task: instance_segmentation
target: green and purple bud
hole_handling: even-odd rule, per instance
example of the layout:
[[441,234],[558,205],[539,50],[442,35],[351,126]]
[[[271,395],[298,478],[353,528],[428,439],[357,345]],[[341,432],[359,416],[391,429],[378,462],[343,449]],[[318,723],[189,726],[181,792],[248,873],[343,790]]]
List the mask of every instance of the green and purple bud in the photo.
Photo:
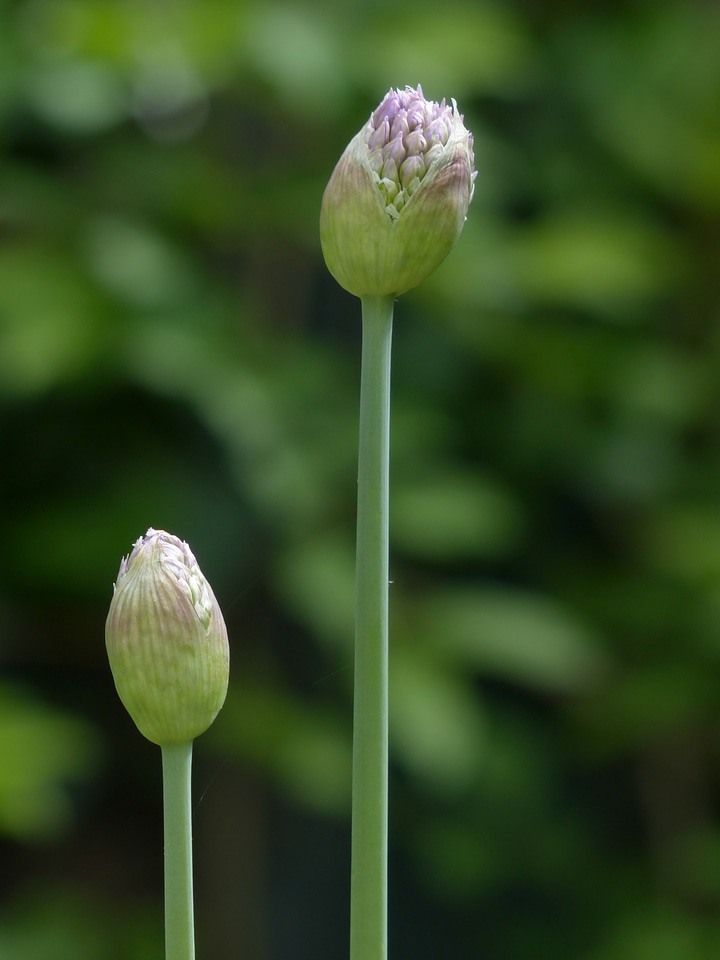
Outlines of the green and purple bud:
[[223,704],[227,691],[229,671],[229,649],[227,631],[219,605],[188,544],[165,532],[151,529],[135,543],[131,554],[122,560],[106,623],[106,644],[111,670],[119,696],[141,733],[148,739],[161,746],[191,741],[210,726]]
[[398,295],[416,286],[445,259],[463,229],[475,181],[473,137],[465,127],[454,100],[451,106],[426,100],[419,85],[417,90],[407,86],[404,91],[391,89],[360,132],[352,139],[335,168],[323,196],[320,223],[322,249],[328,269],[342,287],[359,297]]

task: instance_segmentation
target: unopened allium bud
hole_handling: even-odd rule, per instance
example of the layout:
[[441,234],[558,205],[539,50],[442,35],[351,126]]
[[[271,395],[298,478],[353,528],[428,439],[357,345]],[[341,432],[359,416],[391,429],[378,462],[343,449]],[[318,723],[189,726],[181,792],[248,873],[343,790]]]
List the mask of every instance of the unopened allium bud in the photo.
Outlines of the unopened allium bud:
[[328,270],[345,289],[359,297],[398,295],[417,285],[444,260],[462,231],[475,183],[473,137],[465,127],[454,100],[451,106],[426,100],[419,85],[416,91],[408,86],[403,91],[391,89],[360,132],[352,139],[336,166],[323,196],[320,225],[321,243]]
[[106,624],[106,644],[111,669],[119,696],[141,733],[150,740],[162,746],[190,741],[208,728],[224,703],[228,684],[229,654],[227,631],[219,605],[188,544],[165,532],[151,529],[135,543],[131,554],[122,560]]

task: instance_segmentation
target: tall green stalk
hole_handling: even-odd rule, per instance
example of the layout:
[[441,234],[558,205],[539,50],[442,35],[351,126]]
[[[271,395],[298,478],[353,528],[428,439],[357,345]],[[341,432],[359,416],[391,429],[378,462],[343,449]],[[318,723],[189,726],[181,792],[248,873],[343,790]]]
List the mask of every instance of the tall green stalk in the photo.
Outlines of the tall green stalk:
[[195,960],[192,867],[191,777],[192,751],[193,742],[162,745],[165,871],[165,930],[166,960]]
[[356,568],[356,616],[354,698],[350,960],[386,960],[387,950],[388,749],[388,570],[390,367],[394,297],[365,297],[362,301],[362,355],[359,442]]

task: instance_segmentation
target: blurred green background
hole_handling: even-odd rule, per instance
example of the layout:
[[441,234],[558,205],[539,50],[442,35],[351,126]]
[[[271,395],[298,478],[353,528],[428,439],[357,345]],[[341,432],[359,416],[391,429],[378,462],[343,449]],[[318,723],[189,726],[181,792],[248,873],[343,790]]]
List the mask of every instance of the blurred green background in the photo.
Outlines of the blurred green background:
[[232,637],[232,684],[225,709],[194,751],[198,956],[206,960],[334,960],[347,954],[353,561],[360,306],[325,273],[316,227],[322,190],[340,153],[390,87],[421,83],[428,98],[455,97],[474,136],[479,178],[466,229],[449,261],[396,307],[392,456],[391,956],[395,959],[715,960],[720,946],[720,6],[699,0],[574,3],[235,0],[1,0],[0,19],[0,956],[12,960],[148,960],[162,956],[160,751],[137,734],[115,695],[104,651],[103,624],[121,556],[151,524],[187,539],[221,600]]

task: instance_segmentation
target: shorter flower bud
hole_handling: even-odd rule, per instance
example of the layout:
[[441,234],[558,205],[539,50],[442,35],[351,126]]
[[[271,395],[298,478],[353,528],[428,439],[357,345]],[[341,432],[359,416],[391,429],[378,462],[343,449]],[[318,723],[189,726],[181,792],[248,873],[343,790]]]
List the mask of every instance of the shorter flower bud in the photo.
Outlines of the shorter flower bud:
[[359,297],[398,295],[417,285],[444,260],[462,231],[475,183],[473,141],[454,100],[450,106],[425,100],[420,86],[415,90],[407,86],[404,91],[391,89],[369,120],[349,144],[335,168],[323,196],[320,223],[321,244],[328,269],[342,287]]
[[226,628],[218,602],[187,544],[170,534],[150,528],[135,544],[131,554],[122,560],[106,623],[106,644],[111,670],[120,698],[143,736],[160,746],[191,741],[210,726],[223,704],[227,690],[229,670],[229,648]]

